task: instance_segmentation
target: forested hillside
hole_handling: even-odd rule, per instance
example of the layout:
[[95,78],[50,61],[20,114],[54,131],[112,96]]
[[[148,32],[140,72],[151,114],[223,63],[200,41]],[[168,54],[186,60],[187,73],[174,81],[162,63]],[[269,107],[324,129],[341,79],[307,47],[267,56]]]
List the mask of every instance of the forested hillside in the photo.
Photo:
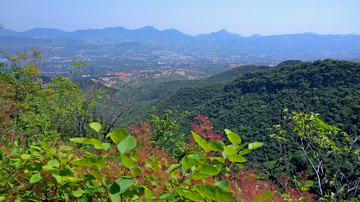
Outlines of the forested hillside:
[[180,89],[159,101],[158,108],[165,109],[174,107],[179,110],[185,110],[189,111],[190,117],[200,113],[206,116],[210,117],[216,128],[231,128],[251,139],[257,138],[266,139],[271,130],[272,125],[278,123],[281,119],[283,109],[289,109],[290,111],[319,113],[321,117],[327,122],[335,125],[351,133],[354,122],[359,124],[360,90],[360,64],[351,62],[334,60],[328,59],[329,60],[301,63],[293,66],[281,64],[279,68],[274,68],[270,70],[248,73],[230,82],[221,84],[208,85],[201,87],[189,87]]

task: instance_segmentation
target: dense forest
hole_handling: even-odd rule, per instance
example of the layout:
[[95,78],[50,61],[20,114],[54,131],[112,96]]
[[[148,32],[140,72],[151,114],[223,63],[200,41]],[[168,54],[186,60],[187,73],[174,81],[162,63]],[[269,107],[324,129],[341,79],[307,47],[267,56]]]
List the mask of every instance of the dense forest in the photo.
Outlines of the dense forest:
[[[13,55],[3,52],[9,63],[0,63],[0,201],[150,201],[155,200],[178,201],[271,201],[360,200],[359,141],[360,117],[360,63],[328,59],[311,62],[286,61],[273,68],[262,66],[248,66],[231,70],[202,80],[192,81],[175,81],[160,83],[145,88],[137,103],[147,102],[146,110],[152,103],[156,110],[143,121],[139,121],[125,129],[116,127],[120,119],[134,102],[123,91],[97,87],[87,80],[71,81],[60,75],[46,81],[41,79],[39,67],[44,61],[39,51],[34,49]],[[85,63],[75,60],[71,66],[74,74],[78,74]],[[144,107],[131,111],[136,113]],[[126,98],[117,100],[122,95]]]
[[251,138],[267,135],[265,131],[273,125],[278,123],[281,119],[283,109],[305,113],[312,112],[319,113],[321,118],[328,123],[335,125],[347,132],[354,133],[354,124],[359,123],[359,85],[360,75],[358,63],[334,60],[328,60],[303,63],[295,65],[289,65],[279,64],[278,67],[265,71],[250,72],[232,81],[220,84],[214,83],[198,87],[191,87],[183,88],[175,92],[160,100],[157,107],[163,109],[174,108],[187,110],[191,113],[190,117],[194,117],[198,113],[208,116],[216,126],[216,128],[233,128],[240,133],[245,134],[251,134]]

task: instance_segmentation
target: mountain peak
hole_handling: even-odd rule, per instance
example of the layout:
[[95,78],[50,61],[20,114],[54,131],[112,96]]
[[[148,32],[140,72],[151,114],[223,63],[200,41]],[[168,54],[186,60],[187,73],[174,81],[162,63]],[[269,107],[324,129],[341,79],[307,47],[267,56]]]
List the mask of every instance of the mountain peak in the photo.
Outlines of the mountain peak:
[[254,38],[257,37],[262,37],[262,35],[258,34],[253,34],[255,35],[253,35],[249,36]]
[[143,27],[137,30],[154,30],[158,31],[155,27],[151,26],[147,26]]
[[230,33],[225,29],[221,29],[221,30],[216,33]]
[[226,29],[221,29],[221,30],[217,32],[213,32],[209,34],[210,36],[217,37],[222,37],[220,38],[227,37],[239,37],[240,35],[233,33],[228,32]]

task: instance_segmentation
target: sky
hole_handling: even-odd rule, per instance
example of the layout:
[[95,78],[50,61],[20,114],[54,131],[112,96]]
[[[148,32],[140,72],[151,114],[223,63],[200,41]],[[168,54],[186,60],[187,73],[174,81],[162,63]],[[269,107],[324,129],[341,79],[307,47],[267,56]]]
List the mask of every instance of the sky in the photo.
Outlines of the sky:
[[55,28],[70,31],[85,29],[98,29],[121,26],[130,29],[136,29],[146,26],[153,26],[160,30],[174,28],[186,34],[194,35],[215,32],[222,29],[245,36],[250,36],[255,34],[266,35],[275,35],[311,32],[321,34],[360,34],[360,0],[0,0],[0,23],[7,29],[23,31],[39,27],[44,28]]

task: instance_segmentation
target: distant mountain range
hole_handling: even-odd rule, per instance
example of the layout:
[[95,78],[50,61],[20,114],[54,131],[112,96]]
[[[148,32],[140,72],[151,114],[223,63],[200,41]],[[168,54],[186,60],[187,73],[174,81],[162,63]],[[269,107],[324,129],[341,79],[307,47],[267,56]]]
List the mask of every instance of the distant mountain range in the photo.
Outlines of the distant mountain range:
[[56,44],[67,43],[74,43],[67,40],[76,40],[78,45],[84,44],[107,45],[112,45],[132,42],[136,42],[151,47],[159,49],[175,51],[186,55],[214,55],[218,57],[229,58],[237,58],[242,61],[260,60],[275,60],[280,61],[290,59],[310,60],[330,58],[351,60],[355,61],[360,60],[360,35],[351,34],[345,35],[321,35],[312,33],[294,34],[267,36],[255,35],[246,37],[223,30],[216,32],[194,36],[187,35],[175,29],[168,29],[161,31],[151,26],[147,26],[139,29],[131,30],[121,27],[114,27],[102,29],[92,29],[67,32],[58,29],[38,28],[22,32],[20,32],[4,29],[0,30],[0,47],[8,45],[9,41],[18,45],[24,41],[25,44],[41,43],[46,40]]

